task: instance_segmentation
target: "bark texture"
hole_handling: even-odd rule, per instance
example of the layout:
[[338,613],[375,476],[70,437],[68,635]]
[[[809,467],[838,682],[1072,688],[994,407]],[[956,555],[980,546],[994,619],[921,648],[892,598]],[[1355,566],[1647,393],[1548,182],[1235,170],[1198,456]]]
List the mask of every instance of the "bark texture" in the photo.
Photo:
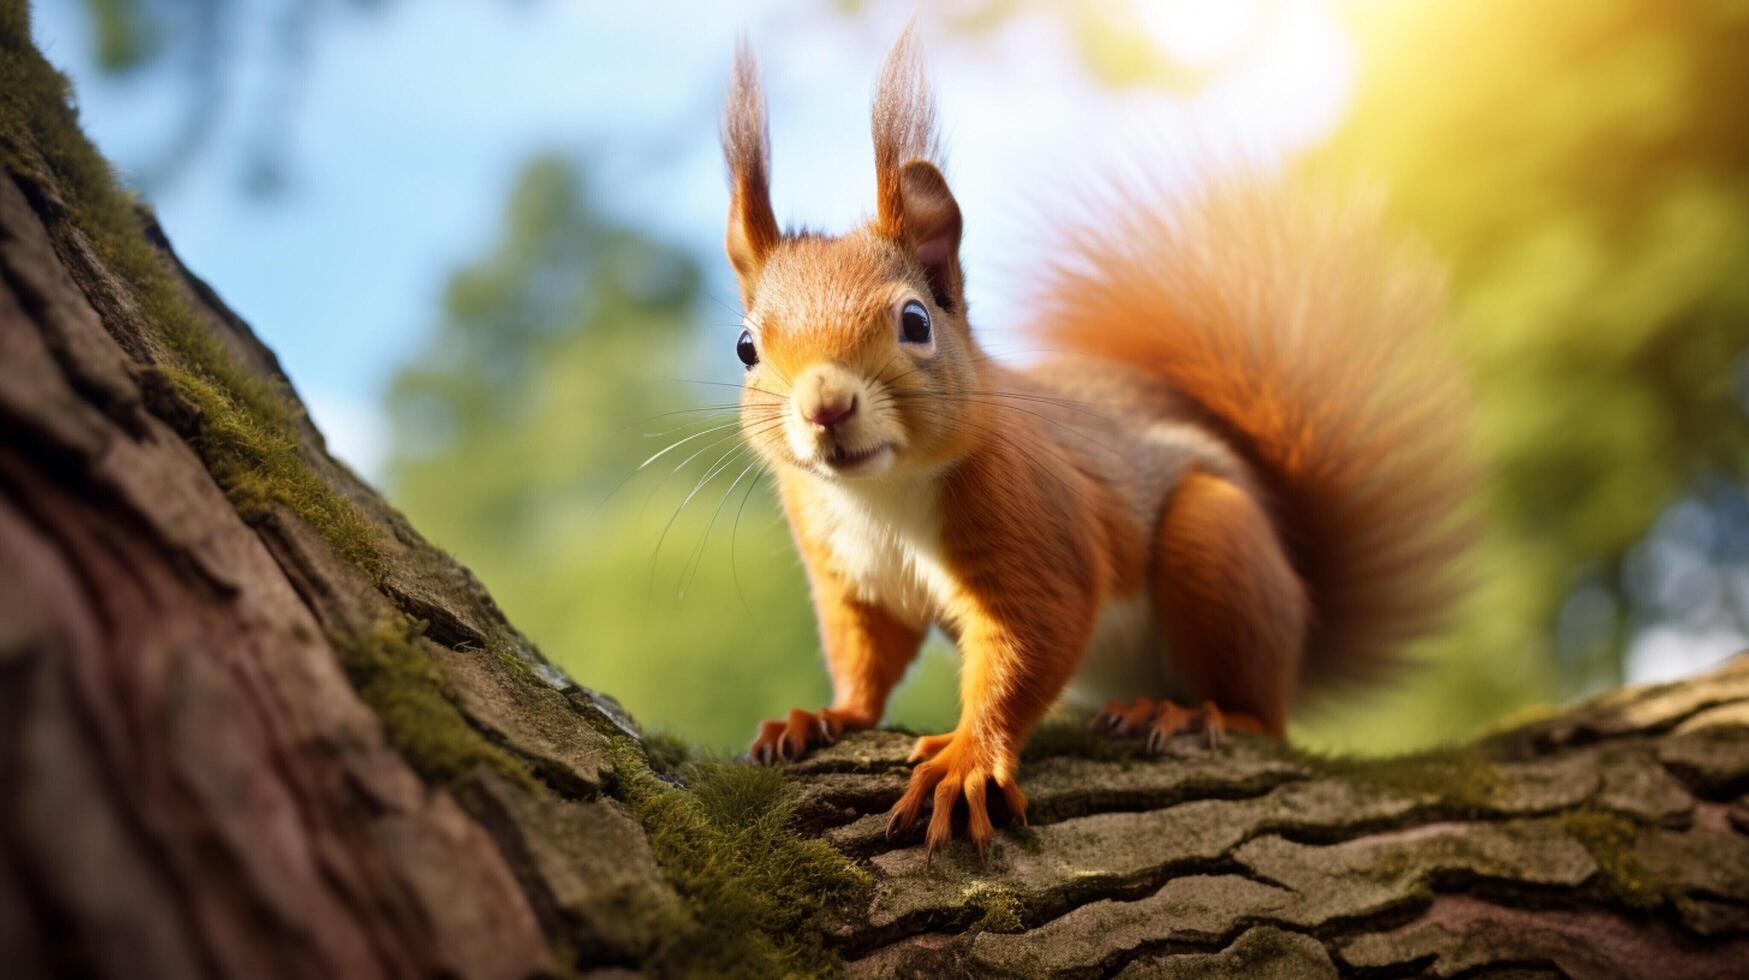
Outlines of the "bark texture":
[[[7,976],[519,977],[604,971],[711,972],[710,930],[762,856],[708,868],[686,855],[689,830],[671,812],[703,791],[704,770],[650,768],[632,722],[611,702],[548,666],[465,569],[428,544],[379,495],[326,455],[320,435],[295,411],[280,456],[228,453],[236,424],[189,382],[187,337],[172,343],[135,270],[118,269],[117,244],[82,225],[74,190],[15,139],[0,196],[0,956]],[[1035,742],[1023,773],[1033,823],[1001,833],[987,866],[956,847],[927,863],[916,839],[886,841],[880,814],[904,788],[906,737],[892,732],[856,736],[786,770],[777,816],[809,862],[838,861],[850,888],[829,889],[783,924],[746,923],[795,964],[858,976],[1233,976],[1416,975],[1731,976],[1749,971],[1749,669],[1742,660],[1707,678],[1614,694],[1448,754],[1367,764],[1300,757],[1267,741],[1239,738],[1215,751],[1184,737],[1161,759],[1052,727]],[[144,229],[177,297],[234,368],[296,404],[271,352],[175,256],[147,217]],[[304,469],[283,486],[256,479],[288,458]],[[334,531],[336,513],[367,543]]]

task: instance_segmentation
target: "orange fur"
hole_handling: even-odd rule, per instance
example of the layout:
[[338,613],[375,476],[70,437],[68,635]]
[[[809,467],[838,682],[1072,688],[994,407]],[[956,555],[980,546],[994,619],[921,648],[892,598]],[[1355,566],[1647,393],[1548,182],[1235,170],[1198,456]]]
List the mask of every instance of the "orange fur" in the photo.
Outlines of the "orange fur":
[[[764,98],[756,61],[744,39],[737,49],[731,87],[722,122],[721,136],[731,184],[731,204],[726,236],[726,252],[743,283],[755,282],[765,257],[777,244],[780,235],[769,197],[770,148]],[[751,302],[751,291],[743,286],[743,302]]]
[[904,164],[916,160],[935,162],[939,152],[933,96],[925,81],[913,27],[907,27],[895,44],[884,65],[871,115],[871,130],[876,170],[877,229],[885,238],[898,239],[904,232],[905,197],[901,183]]
[[1463,509],[1475,486],[1463,449],[1467,403],[1460,377],[1429,341],[1440,293],[1438,276],[1381,234],[1375,208],[1323,200],[1290,186],[1242,179],[1175,206],[1136,191],[1117,196],[1108,221],[1058,235],[1070,243],[1043,289],[1036,333],[1055,346],[1130,363],[1160,376],[1210,416],[1210,423],[1252,463],[1314,610],[1305,646],[1304,678],[1309,685],[1364,679],[1387,667],[1403,642],[1433,629],[1464,587],[1455,562],[1475,535]]
[[[912,781],[891,812],[889,831],[904,831],[932,807],[925,840],[932,851],[951,836],[954,812],[964,802],[967,836],[982,849],[990,842],[989,785],[1018,817],[1026,804],[1016,779],[1020,745],[1095,649],[1143,679],[1124,718],[1150,725],[1157,741],[1199,721],[1213,741],[1229,726],[1281,735],[1288,703],[1303,676],[1355,673],[1392,640],[1422,627],[1439,603],[1438,574],[1461,540],[1442,515],[1463,493],[1454,468],[1450,388],[1399,370],[1425,299],[1418,282],[1362,276],[1380,249],[1371,238],[1321,211],[1273,208],[1247,195],[1210,201],[1186,220],[1157,215],[1083,232],[1046,300],[1055,343],[1102,359],[1067,357],[1025,372],[998,366],[980,348],[965,315],[958,206],[934,161],[933,112],[909,31],[889,59],[873,109],[877,216],[843,237],[774,231],[765,186],[764,116],[749,55],[739,56],[724,128],[732,197],[727,248],[740,281],[754,356],[742,394],[742,433],[773,471],[812,589],[834,704],[763,723],[751,753],[763,761],[794,757],[846,730],[875,725],[931,623],[954,638],[963,657],[958,725],[916,743]],[[1207,702],[1197,711],[1156,700],[1175,682]]]
[[1183,479],[1169,499],[1157,535],[1157,564],[1152,585],[1163,615],[1171,659],[1201,696],[1227,709],[1236,709],[1259,720],[1264,730],[1280,738],[1284,731],[1289,700],[1297,683],[1309,612],[1303,586],[1291,567],[1265,512],[1251,495],[1231,482],[1201,472]]

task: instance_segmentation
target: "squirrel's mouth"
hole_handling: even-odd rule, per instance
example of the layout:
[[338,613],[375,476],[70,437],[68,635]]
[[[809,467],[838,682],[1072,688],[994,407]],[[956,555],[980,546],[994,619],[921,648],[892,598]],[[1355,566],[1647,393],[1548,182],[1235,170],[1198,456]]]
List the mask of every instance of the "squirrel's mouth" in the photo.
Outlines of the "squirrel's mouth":
[[837,475],[850,476],[869,475],[884,469],[893,457],[892,443],[881,443],[866,449],[851,450],[842,445],[837,445],[822,457],[824,464]]

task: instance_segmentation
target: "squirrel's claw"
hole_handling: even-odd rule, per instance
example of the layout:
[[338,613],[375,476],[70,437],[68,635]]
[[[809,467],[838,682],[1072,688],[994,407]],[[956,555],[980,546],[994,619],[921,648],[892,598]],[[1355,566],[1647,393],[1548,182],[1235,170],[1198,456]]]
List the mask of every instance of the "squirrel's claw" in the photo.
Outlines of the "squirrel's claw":
[[1219,748],[1226,742],[1226,723],[1224,714],[1218,706],[1212,701],[1204,701],[1201,710],[1202,722],[1208,748],[1213,749]]
[[1146,698],[1138,698],[1127,704],[1115,699],[1108,702],[1092,722],[1094,728],[1117,737],[1124,737],[1140,733],[1146,729],[1156,712],[1156,703]]
[[1169,701],[1139,698],[1128,704],[1115,700],[1109,702],[1093,720],[1093,727],[1118,738],[1145,732],[1147,752],[1157,754],[1164,753],[1173,736],[1186,731],[1203,731],[1208,749],[1216,749],[1225,744],[1227,733],[1234,730],[1260,732],[1266,730],[1260,720],[1249,714],[1223,712],[1213,701],[1204,701],[1199,708],[1188,708]]
[[1148,726],[1147,749],[1150,753],[1159,754],[1165,752],[1170,739],[1181,731],[1188,730],[1199,717],[1199,712],[1178,705],[1164,700],[1160,704],[1151,724]]
[[890,809],[885,831],[885,837],[890,841],[909,831],[914,824],[921,810],[921,804],[907,805],[903,797]]
[[1026,813],[1027,809],[1027,799],[1012,776],[1004,776],[997,779],[998,788],[1003,792],[1005,804],[1012,818],[1017,821],[1020,826],[1024,827],[1028,825]]
[[771,720],[761,723],[755,739],[748,751],[749,757],[755,762],[762,765],[771,765],[778,760],[782,741],[786,726],[783,721]]
[[932,810],[925,835],[925,861],[931,861],[935,852],[953,837],[953,818],[960,801],[964,800],[966,815],[965,836],[977,849],[981,862],[987,863],[995,829],[987,808],[988,785],[994,781],[1015,821],[1025,824],[1026,798],[1010,774],[991,772],[981,760],[984,755],[971,748],[966,740],[949,735],[922,738],[917,751],[929,750],[933,756],[915,767],[909,786],[888,814],[887,833],[889,840],[913,828],[927,805]]
[[846,731],[866,729],[874,722],[852,711],[822,707],[818,712],[794,708],[786,718],[762,721],[755,739],[749,748],[748,755],[752,761],[762,764],[798,760],[814,748],[835,743]]

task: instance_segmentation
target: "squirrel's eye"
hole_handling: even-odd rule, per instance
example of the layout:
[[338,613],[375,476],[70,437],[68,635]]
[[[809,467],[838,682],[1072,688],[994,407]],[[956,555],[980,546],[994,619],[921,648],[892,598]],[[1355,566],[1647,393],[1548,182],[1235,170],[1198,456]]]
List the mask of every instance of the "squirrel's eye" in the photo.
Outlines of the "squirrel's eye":
[[758,354],[749,330],[743,330],[737,339],[736,351],[739,358],[746,367],[750,368],[758,363]]
[[927,308],[920,302],[914,300],[905,304],[901,312],[901,336],[905,342],[919,344],[929,343],[931,336],[931,321]]

